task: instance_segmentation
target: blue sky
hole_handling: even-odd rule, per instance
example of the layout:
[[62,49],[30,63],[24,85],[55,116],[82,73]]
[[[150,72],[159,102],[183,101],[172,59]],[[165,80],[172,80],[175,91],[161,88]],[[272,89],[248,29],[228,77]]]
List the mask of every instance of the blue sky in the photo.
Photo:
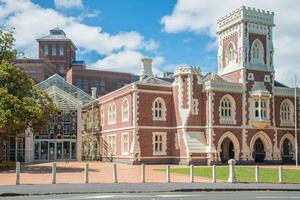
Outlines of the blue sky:
[[0,23],[16,28],[16,46],[25,52],[27,56],[33,58],[37,57],[37,44],[35,39],[49,33],[49,29],[58,26],[66,31],[68,37],[72,39],[79,49],[76,57],[86,61],[88,67],[135,73],[139,75],[140,67],[140,59],[145,56],[153,58],[154,72],[159,73],[166,71],[173,71],[176,66],[182,64],[200,65],[202,72],[217,71],[216,20],[226,14],[243,5],[268,10],[275,12],[275,20],[274,39],[275,55],[274,60],[277,80],[292,86],[292,81],[288,78],[291,71],[300,72],[300,59],[298,55],[300,51],[300,22],[299,18],[300,2],[296,0],[232,0],[228,1],[216,0],[95,0],[0,0]]
[[[161,22],[161,18],[172,11],[176,4],[176,0],[165,0],[167,1],[155,0],[151,1],[147,0],[100,0],[102,1],[86,0],[82,1],[84,9],[82,7],[78,8],[57,8],[54,1],[48,1],[34,0],[33,2],[45,8],[50,8],[55,9],[68,16],[78,16],[83,12],[96,13],[97,17],[85,18],[82,23],[92,26],[101,26],[104,31],[112,34],[116,34],[119,32],[137,31],[146,38],[155,40],[158,43],[159,47],[153,51],[141,50],[145,56],[151,57],[158,56],[162,56],[167,61],[157,68],[162,71],[168,71],[173,70],[174,65],[184,64],[201,65],[204,71],[215,71],[217,66],[216,59],[217,49],[206,50],[207,43],[215,39],[207,35],[201,35],[191,32],[187,32],[179,34],[169,33],[163,31],[164,26]],[[78,59],[86,60],[87,64],[89,65],[95,62],[100,58],[104,58],[104,55],[98,55],[97,53],[89,52],[90,53],[78,54]]]

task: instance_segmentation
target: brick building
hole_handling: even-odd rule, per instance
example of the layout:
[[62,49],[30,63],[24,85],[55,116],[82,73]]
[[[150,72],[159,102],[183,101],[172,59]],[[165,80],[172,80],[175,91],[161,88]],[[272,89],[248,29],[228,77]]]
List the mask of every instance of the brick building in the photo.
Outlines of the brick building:
[[[274,13],[242,7],[218,20],[218,72],[202,75],[200,69],[189,66],[182,66],[176,69],[174,75],[174,81],[170,82],[153,76],[150,59],[143,59],[143,72],[138,81],[123,87],[97,99],[99,106],[100,135],[101,139],[100,152],[103,158],[119,162],[136,163],[144,162],[149,163],[215,163],[226,162],[229,158],[234,158],[242,163],[266,162],[293,162],[295,158],[295,122],[299,125],[299,118],[295,119],[294,89],[285,86],[275,81],[275,73],[273,63],[273,50],[272,30],[274,26]],[[296,108],[299,113],[299,94],[296,100]]]
[[39,83],[45,80],[55,74],[58,74],[66,79],[70,83],[78,87],[87,93],[91,95],[91,87],[97,87],[97,96],[101,96],[119,88],[136,80],[138,76],[128,73],[116,72],[86,68],[84,61],[78,60],[76,58],[76,52],[77,48],[71,39],[67,37],[64,31],[59,28],[55,28],[50,30],[48,35],[38,38],[37,41],[39,46],[38,59],[17,59],[15,62],[16,66],[23,68],[26,73],[37,83]]

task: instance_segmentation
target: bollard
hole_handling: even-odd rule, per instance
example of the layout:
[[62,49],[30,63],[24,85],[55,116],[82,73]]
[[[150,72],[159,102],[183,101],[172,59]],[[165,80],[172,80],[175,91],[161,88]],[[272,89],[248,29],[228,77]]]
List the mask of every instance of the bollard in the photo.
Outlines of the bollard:
[[213,165],[212,168],[212,182],[215,183],[216,181],[216,165]]
[[144,183],[145,183],[145,165],[143,162],[141,165],[141,182]]
[[56,184],[56,162],[53,162],[52,165],[52,184]]
[[118,183],[117,174],[117,167],[116,163],[113,163],[113,183]]
[[228,181],[229,183],[233,183],[236,182],[235,171],[235,167],[236,161],[234,159],[230,159],[228,162],[229,166],[229,176]]
[[194,183],[194,166],[192,163],[190,166],[190,183]]
[[20,162],[16,162],[16,185],[19,185],[20,183]]
[[89,181],[89,174],[88,176],[89,170],[89,165],[90,164],[86,163],[84,165],[84,183],[88,183]]
[[277,173],[279,173],[278,178],[279,176],[279,183],[283,183],[283,169],[281,165],[279,168],[279,172]]
[[258,184],[259,180],[259,167],[257,164],[255,167],[255,182],[257,182]]
[[166,178],[167,180],[166,179],[167,183],[170,183],[170,165],[167,165],[166,172]]

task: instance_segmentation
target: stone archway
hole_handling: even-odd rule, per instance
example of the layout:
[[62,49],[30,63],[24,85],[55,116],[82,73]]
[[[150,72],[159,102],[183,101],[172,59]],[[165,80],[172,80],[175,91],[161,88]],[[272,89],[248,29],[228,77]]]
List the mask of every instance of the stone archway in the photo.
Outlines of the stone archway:
[[295,139],[293,135],[290,133],[286,133],[281,139],[279,143],[280,153],[281,151],[281,157],[283,162],[288,163],[293,162],[291,161],[295,160]]
[[217,150],[219,157],[218,155],[218,160],[223,162],[228,160],[229,159],[234,158],[235,160],[239,160],[240,150],[240,145],[238,140],[235,135],[231,132],[225,132],[220,138],[218,142],[218,146]]
[[272,160],[272,144],[271,140],[268,135],[264,132],[260,131],[261,132],[257,132],[252,138],[250,142],[250,151],[252,152],[252,156],[255,161],[258,162],[262,162],[265,160]]

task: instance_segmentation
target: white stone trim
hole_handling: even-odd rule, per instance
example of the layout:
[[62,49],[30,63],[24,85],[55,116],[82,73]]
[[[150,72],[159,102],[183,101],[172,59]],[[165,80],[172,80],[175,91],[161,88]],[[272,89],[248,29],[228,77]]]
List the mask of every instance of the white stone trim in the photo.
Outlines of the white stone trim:
[[250,81],[254,81],[255,79],[254,73],[248,73],[248,80]]
[[[115,155],[116,155],[116,150],[117,146],[116,141],[116,134],[108,134],[110,135],[106,135],[108,147],[109,147],[112,154]],[[114,149],[111,148],[112,144],[109,143],[112,142],[114,143]],[[112,140],[108,138],[113,138],[113,140]]]
[[[152,119],[156,121],[166,121],[166,115],[167,111],[166,104],[163,98],[162,97],[158,97],[153,101],[152,106]],[[155,104],[158,100],[161,104],[162,108],[161,107],[161,112],[162,116],[161,117],[155,116],[155,112],[157,108],[155,108]]]
[[240,150],[241,150],[239,142],[237,138],[232,132],[228,131],[229,132],[223,133],[218,142],[218,145],[217,150],[219,162],[221,159],[220,157],[222,149],[221,147],[222,143],[225,140],[223,139],[229,138],[232,142],[234,146],[235,160],[239,160],[239,158]]
[[262,131],[260,131],[256,133],[252,138],[250,142],[250,151],[251,155],[254,150],[254,146],[255,142],[258,138],[260,138],[264,145],[264,147],[266,155],[265,159],[268,160],[272,160],[273,147],[272,142],[268,135],[264,132]]
[[[225,95],[221,98],[221,99],[219,103],[219,119],[220,119],[219,123],[222,124],[234,124],[232,125],[236,124],[236,105],[235,100],[231,95],[227,94]],[[225,98],[229,99],[229,100],[231,104],[231,117],[226,117],[222,116],[222,105],[221,107],[222,102]]]
[[[129,133],[122,133],[121,136],[121,154],[124,155],[129,155]],[[127,137],[127,151],[128,152],[124,151],[124,138],[125,134]]]
[[[296,157],[295,150],[295,140],[294,136],[290,133],[287,133],[283,135],[279,143],[279,149],[283,150],[281,149],[283,149],[282,146],[285,139],[287,139],[291,142],[293,150],[293,159],[294,161]],[[280,154],[282,153],[281,151]]]
[[[129,110],[130,112],[129,106],[129,102],[127,98],[124,98],[122,102],[122,104],[121,109],[122,107],[121,111],[122,117],[122,122],[130,121],[129,120]],[[127,117],[124,116],[124,104],[127,103]]]
[[[294,117],[294,107],[293,102],[289,99],[285,99],[281,102],[280,107],[280,126],[294,126],[295,122]],[[290,120],[284,120],[283,118],[283,114],[282,116],[283,112],[282,107],[284,103],[287,103],[289,107],[289,116]]]
[[117,104],[113,103],[109,105],[107,111],[107,117],[108,125],[111,125],[116,123],[116,116],[117,118],[116,113],[116,105]]
[[[167,150],[167,132],[152,132],[152,141],[153,151],[153,155],[167,155],[166,148]],[[162,136],[162,151],[156,151],[155,148],[155,136]]]

